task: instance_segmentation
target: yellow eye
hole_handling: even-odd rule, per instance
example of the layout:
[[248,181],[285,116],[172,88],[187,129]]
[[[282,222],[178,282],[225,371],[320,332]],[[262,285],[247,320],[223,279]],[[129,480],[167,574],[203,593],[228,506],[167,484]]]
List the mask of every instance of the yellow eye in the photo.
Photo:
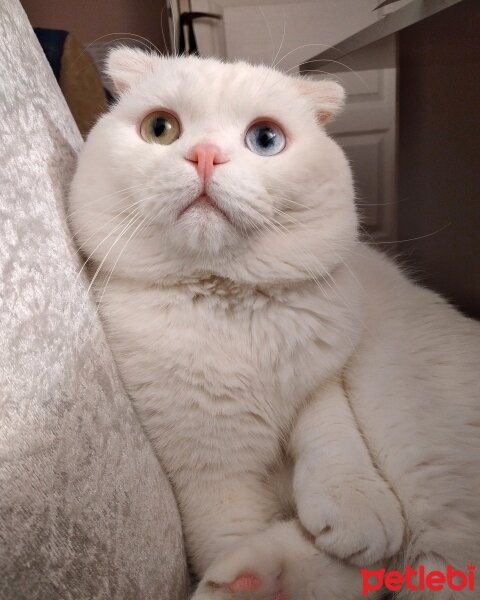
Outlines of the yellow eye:
[[179,121],[171,114],[164,111],[156,111],[146,116],[143,120],[140,127],[140,132],[143,139],[147,142],[152,143],[156,143],[164,145],[168,145],[172,143],[180,137],[181,131]]

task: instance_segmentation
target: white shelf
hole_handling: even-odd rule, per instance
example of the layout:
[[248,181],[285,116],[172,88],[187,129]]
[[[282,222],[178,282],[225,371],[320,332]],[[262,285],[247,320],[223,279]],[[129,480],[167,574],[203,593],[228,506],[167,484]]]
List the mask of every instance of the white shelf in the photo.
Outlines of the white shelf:
[[299,68],[301,73],[307,73],[319,68],[330,60],[336,60],[361,48],[399,31],[458,3],[463,0],[413,0],[412,2],[387,15],[378,21],[344,40],[314,56],[309,60],[301,64]]

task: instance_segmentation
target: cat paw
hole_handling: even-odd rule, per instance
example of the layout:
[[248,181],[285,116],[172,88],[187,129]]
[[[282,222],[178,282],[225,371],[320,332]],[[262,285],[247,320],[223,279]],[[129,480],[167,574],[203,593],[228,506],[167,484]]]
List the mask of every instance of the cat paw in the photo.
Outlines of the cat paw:
[[247,538],[234,548],[225,553],[210,566],[191,600],[358,600],[361,587],[360,574],[358,569],[335,560],[324,553],[318,551],[296,521],[275,524],[263,532]]
[[272,592],[259,575],[249,572],[245,572],[238,575],[234,580],[229,583],[221,583],[209,579],[200,585],[192,600],[259,600],[288,600],[283,592],[279,589],[280,583],[277,581],[277,591]]
[[318,549],[357,566],[367,566],[394,555],[399,551],[402,544],[404,531],[404,520],[398,500],[386,485],[376,486],[374,482],[367,482],[364,489],[357,485],[351,488],[336,488],[334,494],[327,496],[324,489],[316,489],[311,480],[304,487],[297,485],[297,506],[300,522],[315,539],[315,544]]
[[207,571],[192,599],[192,600],[286,600],[281,589],[281,562],[278,553],[264,554],[263,541],[256,535],[254,538],[229,551],[225,556],[215,562]]

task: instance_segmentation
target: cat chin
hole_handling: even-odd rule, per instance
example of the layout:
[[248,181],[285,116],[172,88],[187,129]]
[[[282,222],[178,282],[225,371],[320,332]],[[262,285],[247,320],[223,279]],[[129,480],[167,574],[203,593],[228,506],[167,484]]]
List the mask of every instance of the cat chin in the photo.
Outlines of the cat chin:
[[172,225],[169,237],[176,249],[189,251],[199,255],[214,256],[229,249],[233,249],[239,242],[239,236],[232,222],[222,210],[206,203],[200,202],[191,206],[180,214],[176,222]]
[[202,219],[208,225],[208,221],[215,217],[222,218],[232,225],[231,219],[215,200],[206,195],[203,194],[197,197],[184,208],[180,212],[178,216],[179,220],[183,218],[192,217],[197,220]]

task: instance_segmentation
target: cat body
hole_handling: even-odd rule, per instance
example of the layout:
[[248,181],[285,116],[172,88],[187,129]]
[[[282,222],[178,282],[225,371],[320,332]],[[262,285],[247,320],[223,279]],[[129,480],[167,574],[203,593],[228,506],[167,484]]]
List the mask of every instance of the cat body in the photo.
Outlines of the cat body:
[[[130,50],[118,50],[109,57],[109,71],[121,94],[118,105],[95,126],[86,143],[72,187],[70,218],[77,240],[97,269],[94,282],[109,340],[127,390],[171,480],[179,503],[189,556],[201,580],[194,600],[242,597],[330,600],[362,598],[359,566],[454,566],[461,569],[480,558],[480,374],[480,326],[458,313],[435,294],[412,284],[392,262],[359,242],[350,169],[340,149],[324,132],[323,123],[340,109],[344,93],[335,83],[299,80],[262,67],[188,58],[164,59]],[[462,597],[445,590],[435,598]]]
[[[319,298],[318,287],[313,281],[290,289],[263,289],[252,286],[237,286],[226,280],[211,278],[186,282],[171,287],[155,286],[147,289],[133,282],[112,278],[105,292],[104,304],[109,307],[105,316],[109,337],[128,390],[165,467],[175,482],[177,495],[184,514],[193,496],[192,519],[199,513],[196,506],[202,487],[206,485],[208,492],[230,479],[235,487],[245,474],[253,473],[260,484],[281,462],[285,446],[299,410],[317,388],[337,374],[346,360],[352,343],[344,316],[333,322],[326,299]],[[237,530],[230,526],[225,542],[228,546],[235,536],[242,537],[251,526],[254,531],[278,513],[279,507],[272,497],[256,518],[247,502],[244,521],[239,521]],[[193,534],[189,546],[198,570],[202,572],[213,558],[205,549],[214,524],[208,523],[201,544],[195,552],[198,534]],[[261,483],[258,502],[262,502],[265,485]],[[219,541],[215,541],[211,554],[217,554]]]

